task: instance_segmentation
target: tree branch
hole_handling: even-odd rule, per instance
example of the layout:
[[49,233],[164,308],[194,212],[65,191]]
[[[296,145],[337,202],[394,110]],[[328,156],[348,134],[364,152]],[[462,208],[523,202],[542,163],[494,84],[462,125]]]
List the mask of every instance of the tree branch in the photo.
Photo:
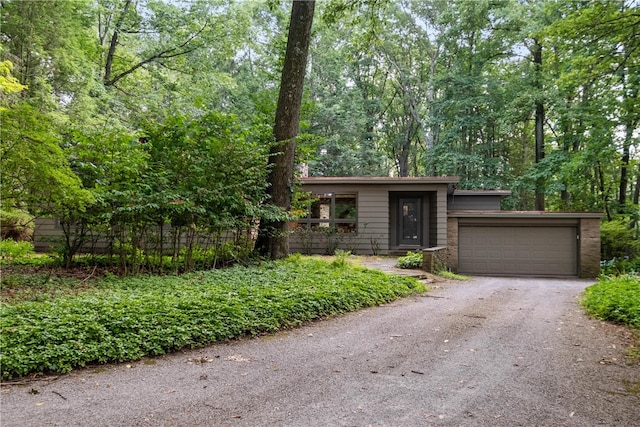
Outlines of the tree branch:
[[185,41],[180,45],[163,50],[141,61],[112,78],[107,80],[105,75],[105,86],[112,86],[120,80],[145,65],[154,61],[161,59],[168,59],[187,54],[201,47],[197,46],[186,48],[188,44],[200,35],[208,25],[208,20],[197,32],[193,34]]

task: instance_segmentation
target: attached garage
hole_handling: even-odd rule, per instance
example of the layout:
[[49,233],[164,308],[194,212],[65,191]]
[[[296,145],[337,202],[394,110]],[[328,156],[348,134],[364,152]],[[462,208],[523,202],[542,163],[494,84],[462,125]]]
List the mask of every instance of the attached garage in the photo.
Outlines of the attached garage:
[[599,266],[599,226],[600,214],[580,214],[536,212],[449,212],[449,243],[448,264],[455,266],[458,273],[474,275],[595,277]]
[[459,228],[459,271],[463,273],[513,275],[533,275],[578,276],[577,227],[519,226],[478,226],[466,225]]

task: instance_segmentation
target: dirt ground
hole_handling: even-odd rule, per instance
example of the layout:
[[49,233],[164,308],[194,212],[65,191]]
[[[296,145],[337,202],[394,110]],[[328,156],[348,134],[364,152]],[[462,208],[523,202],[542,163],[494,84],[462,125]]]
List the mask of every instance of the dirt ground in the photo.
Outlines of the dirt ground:
[[477,278],[464,282],[435,282],[432,292],[273,335],[222,343],[199,349],[131,363],[94,367],[56,378],[48,378],[1,387],[0,426],[444,426],[595,426],[640,426],[640,396],[634,388],[640,380],[640,366],[626,364],[623,351],[629,333],[623,328],[587,318],[576,300],[590,281],[578,280],[504,278]]

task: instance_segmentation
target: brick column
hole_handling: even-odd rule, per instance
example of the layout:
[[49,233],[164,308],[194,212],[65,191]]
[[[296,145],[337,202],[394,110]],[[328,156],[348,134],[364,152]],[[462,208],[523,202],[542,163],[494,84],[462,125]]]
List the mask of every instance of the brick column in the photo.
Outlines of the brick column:
[[596,218],[581,218],[580,223],[579,260],[579,276],[582,278],[594,278],[599,276],[601,255],[600,248],[600,220]]
[[448,218],[447,223],[447,236],[446,263],[447,266],[452,272],[457,273],[458,271],[458,218]]

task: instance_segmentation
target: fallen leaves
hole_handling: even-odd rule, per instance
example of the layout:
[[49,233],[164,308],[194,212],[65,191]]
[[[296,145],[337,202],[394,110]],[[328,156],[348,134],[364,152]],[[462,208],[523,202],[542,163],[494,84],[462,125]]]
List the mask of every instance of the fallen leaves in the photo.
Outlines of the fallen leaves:
[[239,362],[248,362],[251,360],[248,358],[244,357],[240,354],[238,355],[231,355],[226,358],[226,360],[230,361]]
[[202,364],[206,363],[210,363],[214,361],[215,360],[206,356],[202,356],[202,357],[193,358],[189,358],[188,361],[190,363]]

